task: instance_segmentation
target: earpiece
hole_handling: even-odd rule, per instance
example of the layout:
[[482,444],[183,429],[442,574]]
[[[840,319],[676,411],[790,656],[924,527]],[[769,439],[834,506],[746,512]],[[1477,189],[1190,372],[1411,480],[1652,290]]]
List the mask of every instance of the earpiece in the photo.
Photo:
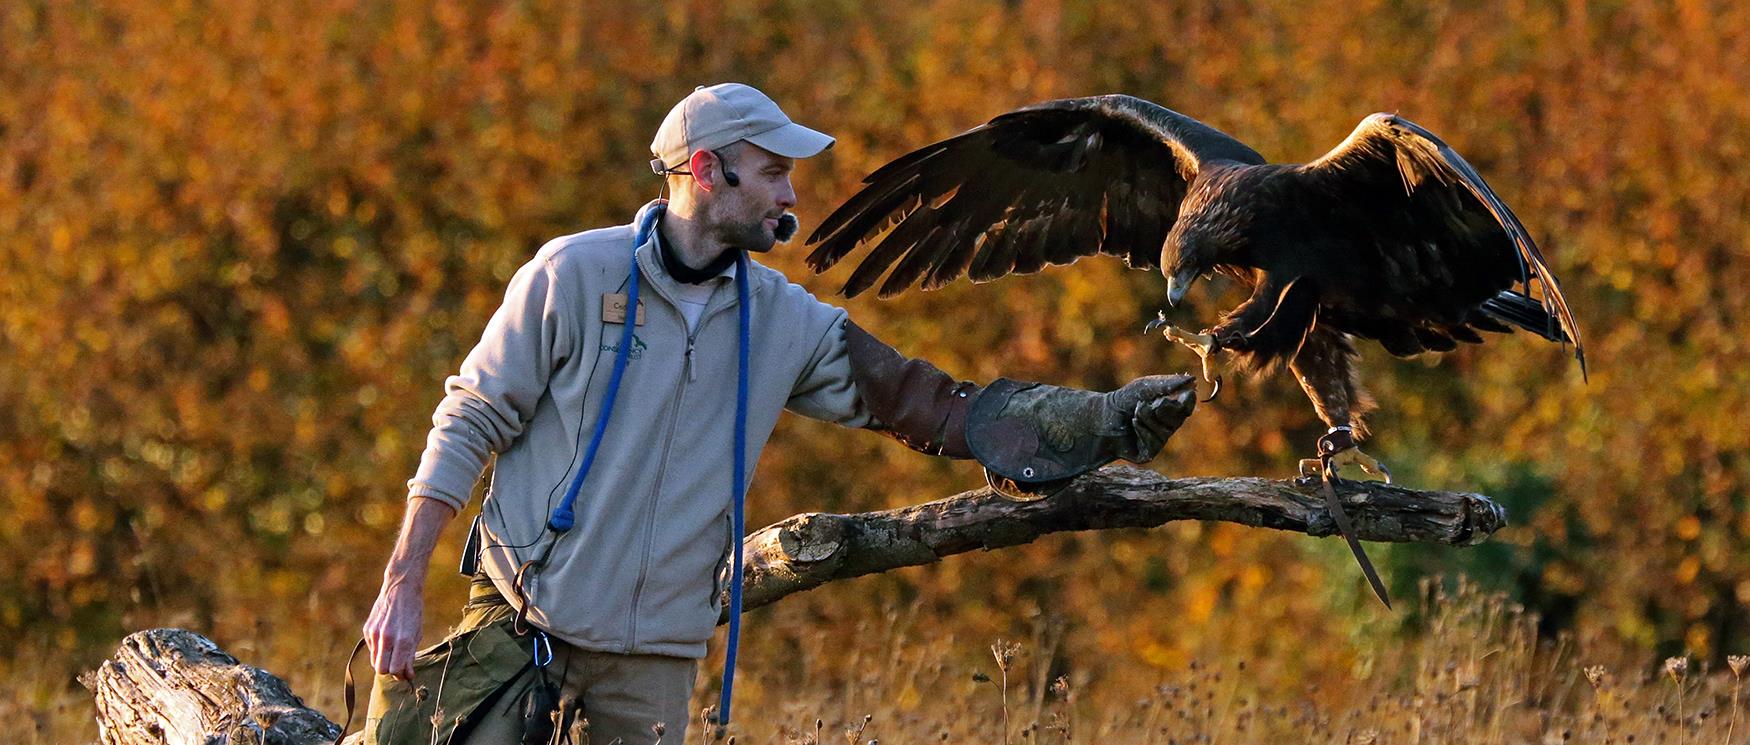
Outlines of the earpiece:
[[728,169],[728,162],[718,151],[712,150],[712,154],[716,156],[722,169],[723,177],[726,184],[731,187],[738,187],[740,183],[739,175]]

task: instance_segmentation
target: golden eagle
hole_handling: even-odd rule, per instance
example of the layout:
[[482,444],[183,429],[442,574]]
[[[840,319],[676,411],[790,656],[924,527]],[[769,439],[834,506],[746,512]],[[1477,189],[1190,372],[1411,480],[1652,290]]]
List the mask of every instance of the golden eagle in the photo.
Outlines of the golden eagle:
[[880,168],[811,235],[810,268],[824,272],[861,244],[886,234],[850,276],[842,292],[851,297],[873,287],[885,272],[879,295],[887,298],[919,282],[930,290],[968,273],[975,282],[1071,262],[1096,252],[1124,257],[1132,268],[1159,268],[1166,277],[1168,302],[1176,304],[1196,279],[1219,271],[1250,287],[1252,296],[1200,335],[1166,327],[1167,336],[1197,349],[1206,364],[1214,352],[1229,351],[1244,370],[1264,371],[1286,363],[1330,429],[1319,453],[1382,474],[1384,467],[1352,446],[1366,432],[1362,418],[1373,404],[1356,379],[1354,338],[1373,339],[1397,357],[1482,342],[1479,331],[1506,333],[1517,327],[1574,347],[1584,375],[1585,362],[1575,322],[1556,280],[1526,229],[1471,165],[1431,132],[1394,114],[1371,114],[1336,148],[1311,164],[1272,164],[1236,139],[1189,117],[1132,96],[1108,95],[1046,102],[1001,115],[986,124],[907,154]]

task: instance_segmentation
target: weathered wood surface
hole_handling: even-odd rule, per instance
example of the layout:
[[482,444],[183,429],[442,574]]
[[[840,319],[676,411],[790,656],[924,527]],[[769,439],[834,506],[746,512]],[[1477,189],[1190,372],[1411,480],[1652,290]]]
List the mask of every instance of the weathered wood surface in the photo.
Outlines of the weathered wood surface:
[[[956,553],[1021,545],[1053,532],[1152,527],[1179,520],[1214,520],[1326,536],[1337,532],[1316,485],[1255,478],[1169,478],[1130,466],[1110,466],[1077,479],[1048,499],[1017,503],[983,488],[929,503],[885,511],[844,515],[811,513],[793,516],[746,537],[745,609],[753,609],[831,581],[935,562]],[[204,637],[178,629],[156,629],[129,635],[114,658],[80,679],[95,695],[103,745],[223,745],[249,743],[308,745],[332,742],[340,727],[302,704],[282,680],[258,668],[241,664]],[[1471,545],[1481,541],[1506,524],[1505,510],[1486,497],[1467,493],[1418,491],[1371,482],[1342,482],[1337,489],[1361,540]]]
[[94,670],[80,676],[81,683],[94,692],[100,741],[105,745],[315,745],[334,742],[340,727],[305,705],[279,677],[259,668],[243,664],[205,637],[185,630],[161,628],[138,632],[125,638],[115,656]]
[[[1083,476],[1048,498],[1030,502],[1011,501],[985,488],[924,504],[884,511],[846,515],[811,513],[793,516],[748,536],[745,543],[744,609],[752,609],[831,581],[939,561],[942,557],[978,549],[989,550],[1028,543],[1047,533],[1156,526],[1179,520],[1213,520],[1325,536],[1338,532],[1317,484],[1257,478],[1169,478],[1132,466],[1114,465]],[[1506,524],[1505,510],[1485,496],[1467,493],[1418,491],[1376,482],[1340,481],[1336,490],[1361,540],[1471,545],[1481,541]]]

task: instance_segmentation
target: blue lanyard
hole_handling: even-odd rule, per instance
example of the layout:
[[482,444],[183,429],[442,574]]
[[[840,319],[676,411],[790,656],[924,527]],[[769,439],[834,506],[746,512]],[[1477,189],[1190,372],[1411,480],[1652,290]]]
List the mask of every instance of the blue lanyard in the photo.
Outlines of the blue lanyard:
[[548,522],[549,529],[556,533],[568,532],[575,524],[574,503],[584,481],[592,467],[612,414],[631,349],[639,304],[640,272],[636,256],[637,247],[648,241],[664,209],[659,205],[647,210],[640,221],[632,246],[626,308],[619,345],[615,357],[612,372],[592,437],[586,449],[582,463],[559,506],[554,510]]
[[733,527],[732,533],[733,553],[725,666],[717,726],[726,727],[730,720],[730,710],[742,610],[744,512],[746,484],[746,422],[748,403],[750,316],[748,280],[749,267],[746,252],[737,252],[737,286],[739,306],[738,383],[734,442]]
[[[749,394],[749,354],[750,338],[749,263],[745,252],[738,251],[736,281],[739,304],[738,379],[734,439],[734,462],[732,535],[733,551],[730,592],[729,625],[722,690],[717,721],[719,727],[728,726],[739,639],[743,580],[746,483],[746,424]],[[594,431],[580,467],[561,502],[549,518],[548,528],[555,533],[567,533],[575,524],[574,503],[584,481],[592,467],[609,422],[628,361],[639,305],[640,270],[636,257],[636,248],[648,242],[664,208],[659,204],[646,211],[639,223],[632,248],[625,317],[611,375]]]

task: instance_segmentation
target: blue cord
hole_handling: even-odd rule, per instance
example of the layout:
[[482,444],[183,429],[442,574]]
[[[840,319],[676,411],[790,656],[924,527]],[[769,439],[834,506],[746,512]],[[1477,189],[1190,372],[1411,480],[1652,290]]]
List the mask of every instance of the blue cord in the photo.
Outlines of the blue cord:
[[745,251],[737,254],[737,287],[739,304],[738,377],[737,401],[734,440],[733,526],[733,557],[730,592],[729,625],[724,674],[718,720],[718,727],[726,727],[729,722],[742,607],[743,563],[743,535],[745,531],[746,463],[746,424],[749,395],[748,389],[749,369],[750,317],[748,275],[748,262]]
[[633,243],[627,302],[620,342],[615,358],[611,376],[592,438],[588,445],[581,465],[559,506],[555,509],[548,522],[549,529],[556,533],[563,533],[571,529],[575,524],[574,504],[583,483],[592,466],[606,430],[629,357],[639,305],[639,268],[636,257],[637,247],[647,242],[664,209],[659,205],[648,210],[639,224]]

